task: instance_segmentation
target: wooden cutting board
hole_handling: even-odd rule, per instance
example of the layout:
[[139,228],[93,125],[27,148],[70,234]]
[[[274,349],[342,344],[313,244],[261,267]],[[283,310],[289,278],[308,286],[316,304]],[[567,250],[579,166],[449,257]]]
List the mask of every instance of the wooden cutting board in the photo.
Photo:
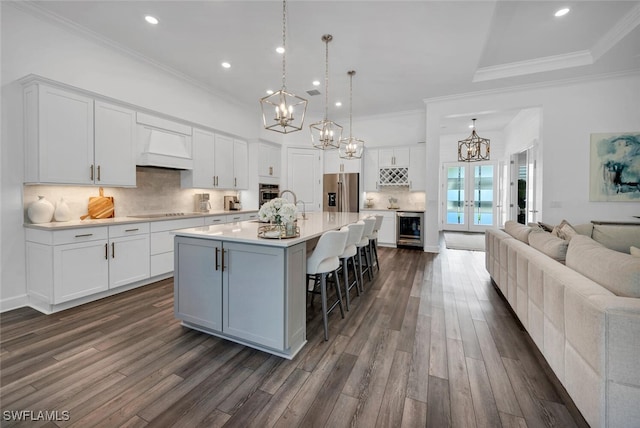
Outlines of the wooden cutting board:
[[102,187],[99,188],[99,196],[95,197],[90,197],[88,205],[88,214],[81,217],[81,221],[88,217],[92,219],[98,219],[111,218],[115,216],[114,205],[114,198],[110,196],[104,196],[104,192]]

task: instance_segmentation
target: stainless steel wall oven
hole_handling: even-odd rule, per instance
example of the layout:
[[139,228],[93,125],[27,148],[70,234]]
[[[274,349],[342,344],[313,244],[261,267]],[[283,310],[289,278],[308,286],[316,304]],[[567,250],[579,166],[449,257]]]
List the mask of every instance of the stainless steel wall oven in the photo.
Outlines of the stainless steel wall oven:
[[278,197],[279,193],[279,185],[275,184],[267,184],[259,183],[259,206],[262,206],[266,202]]
[[397,246],[407,246],[423,248],[424,244],[423,229],[424,212],[408,211],[397,211]]

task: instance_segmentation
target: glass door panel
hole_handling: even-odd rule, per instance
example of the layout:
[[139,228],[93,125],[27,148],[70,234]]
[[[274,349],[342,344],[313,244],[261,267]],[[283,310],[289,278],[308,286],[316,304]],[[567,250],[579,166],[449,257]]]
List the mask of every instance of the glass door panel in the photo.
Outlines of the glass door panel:
[[494,198],[497,181],[494,176],[495,168],[493,163],[471,164],[457,163],[453,164],[445,164],[444,169],[446,188],[444,212],[444,230],[476,231],[480,232],[487,228],[495,225],[496,205]]
[[474,199],[471,206],[473,211],[472,220],[474,226],[492,226],[494,223],[494,165],[474,165],[473,196]]
[[466,228],[465,224],[466,220],[465,193],[465,176],[466,168],[463,166],[446,166],[446,197],[445,224],[447,229],[451,229]]

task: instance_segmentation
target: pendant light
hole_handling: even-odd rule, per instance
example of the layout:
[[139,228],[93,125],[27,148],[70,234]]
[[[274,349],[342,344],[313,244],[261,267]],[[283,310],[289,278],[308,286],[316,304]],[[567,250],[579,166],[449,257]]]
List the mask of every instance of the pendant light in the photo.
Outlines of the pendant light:
[[349,138],[341,139],[338,150],[339,150],[339,157],[345,159],[361,159],[362,157],[364,146],[364,141],[353,137],[352,132],[352,99],[353,77],[356,73],[355,69],[347,72],[350,78],[349,119]]
[[292,132],[298,131],[302,129],[307,106],[307,100],[287,91],[286,84],[286,0],[283,1],[282,54],[282,87],[280,90],[260,99],[264,128],[273,131],[285,134]]
[[342,138],[342,127],[334,122],[328,119],[328,103],[329,81],[328,72],[329,68],[328,63],[328,45],[333,37],[329,34],[324,34],[321,39],[325,44],[325,112],[324,119],[311,125],[310,126],[313,147],[324,150],[327,149],[337,149]]
[[481,161],[490,159],[490,140],[488,139],[479,137],[476,132],[475,127],[475,123],[476,119],[474,117],[472,128],[473,128],[471,136],[466,139],[458,141],[458,160],[461,161],[470,162]]

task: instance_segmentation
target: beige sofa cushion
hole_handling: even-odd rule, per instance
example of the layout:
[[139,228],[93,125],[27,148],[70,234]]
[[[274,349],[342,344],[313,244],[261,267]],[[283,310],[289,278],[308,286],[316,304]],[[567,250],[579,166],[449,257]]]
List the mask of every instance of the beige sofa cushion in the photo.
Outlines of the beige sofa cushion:
[[563,263],[565,262],[569,241],[555,236],[548,232],[534,230],[528,235],[529,244],[531,247],[556,260]]
[[640,225],[617,225],[595,224],[592,233],[592,238],[606,247],[621,252],[630,253],[630,246],[640,247]]
[[529,244],[528,237],[532,229],[532,228],[524,225],[512,220],[508,220],[510,221],[505,222],[504,229],[508,234],[522,242]]
[[640,298],[640,258],[609,249],[592,239],[581,235],[576,235],[571,240],[568,247],[566,259],[566,265],[571,268],[601,285],[618,296]]

